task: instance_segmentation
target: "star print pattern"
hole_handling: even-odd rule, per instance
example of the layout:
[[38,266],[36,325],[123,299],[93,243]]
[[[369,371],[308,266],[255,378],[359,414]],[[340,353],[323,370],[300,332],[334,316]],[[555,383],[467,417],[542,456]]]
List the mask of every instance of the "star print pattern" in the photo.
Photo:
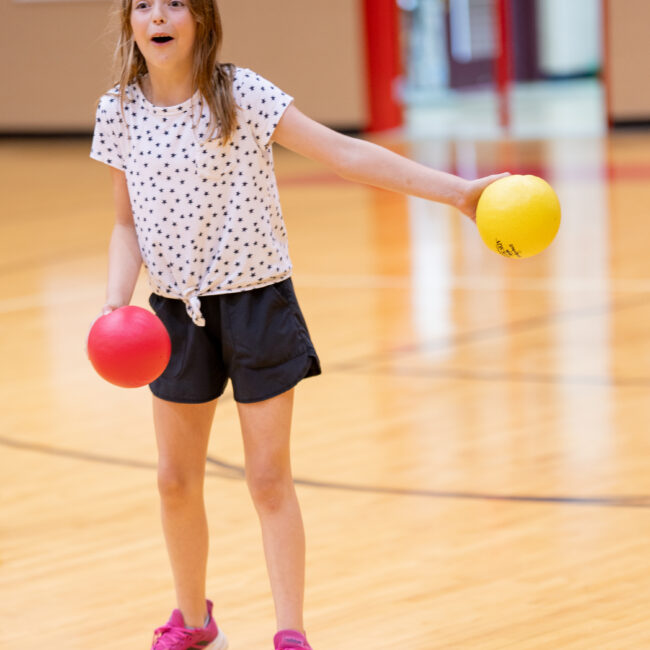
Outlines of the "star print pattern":
[[102,97],[97,110],[91,157],[125,172],[139,245],[152,289],[161,296],[183,299],[195,324],[203,325],[198,296],[243,291],[268,285],[289,277],[292,269],[274,170],[271,139],[278,122],[293,99],[270,82],[248,69],[236,68],[233,91],[238,110],[238,124],[231,140],[225,145],[218,137],[206,142],[210,112],[198,93],[178,106],[160,107],[149,103],[136,81],[126,88],[127,99],[122,112],[117,87]]

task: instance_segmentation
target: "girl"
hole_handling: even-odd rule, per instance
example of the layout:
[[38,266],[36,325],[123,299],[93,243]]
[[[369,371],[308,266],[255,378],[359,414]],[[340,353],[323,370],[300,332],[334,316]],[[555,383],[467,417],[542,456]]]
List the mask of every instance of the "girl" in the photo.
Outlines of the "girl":
[[164,374],[151,385],[159,460],[158,478],[163,526],[179,605],[167,623],[155,631],[152,650],[226,649],[227,640],[215,622],[205,591],[208,538],[203,488],[208,439],[216,402],[230,378],[238,408],[244,444],[247,482],[261,525],[264,549],[277,617],[276,650],[310,649],[303,626],[305,545],[303,525],[290,470],[289,441],[294,387],[301,379],[321,373],[319,362],[289,279],[292,270],[273,169],[272,142],[324,163],[345,178],[453,205],[473,219],[480,192],[500,175],[469,181],[425,167],[370,143],[343,136],[309,119],[293,105],[292,98],[254,72],[218,62],[222,28],[216,0],[122,0],[119,52],[122,73],[118,84],[99,101],[91,157],[111,166],[116,218],[110,244],[106,313],[130,302],[141,265],[144,261],[153,290],[149,303],[167,327],[172,341],[172,357]]

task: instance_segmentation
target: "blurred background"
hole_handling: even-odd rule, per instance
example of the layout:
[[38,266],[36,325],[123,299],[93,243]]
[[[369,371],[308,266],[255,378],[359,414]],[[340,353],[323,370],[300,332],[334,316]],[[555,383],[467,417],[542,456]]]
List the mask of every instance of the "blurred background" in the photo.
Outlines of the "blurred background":
[[[650,648],[647,602],[650,597],[648,493],[650,353],[650,270],[645,232],[650,201],[650,0],[219,0],[225,31],[222,59],[256,70],[292,95],[303,112],[331,127],[368,138],[424,164],[472,178],[504,170],[541,175],[555,188],[562,206],[562,226],[551,247],[533,258],[512,261],[487,250],[472,223],[452,207],[347,182],[316,163],[278,147],[275,162],[299,298],[324,367],[323,376],[300,385],[294,421],[293,460],[310,541],[307,603],[313,647],[432,650]],[[158,521],[154,440],[147,389],[121,390],[98,378],[85,356],[84,339],[104,300],[108,243],[115,219],[107,167],[88,159],[97,99],[111,86],[116,4],[108,0],[0,0],[0,478],[0,648],[43,648],[122,650],[144,648],[174,598]],[[243,479],[243,452],[231,389],[217,408],[207,484],[212,538],[209,591],[217,595],[226,631],[240,649],[268,648],[273,617],[256,521]],[[149,292],[143,273],[132,302],[145,306]]]
[[[358,0],[334,0],[309,4],[298,0],[250,1],[223,0],[220,4],[225,28],[224,59],[259,71],[296,97],[297,104],[312,117],[344,131],[376,131],[403,126],[420,134],[444,137],[494,137],[506,129],[514,136],[532,137],[547,134],[595,134],[609,125],[650,121],[650,89],[642,83],[649,47],[645,27],[650,19],[650,4],[645,0]],[[2,47],[0,132],[7,134],[90,133],[96,99],[112,82],[111,63],[115,29],[115,5],[105,0],[2,0]]]

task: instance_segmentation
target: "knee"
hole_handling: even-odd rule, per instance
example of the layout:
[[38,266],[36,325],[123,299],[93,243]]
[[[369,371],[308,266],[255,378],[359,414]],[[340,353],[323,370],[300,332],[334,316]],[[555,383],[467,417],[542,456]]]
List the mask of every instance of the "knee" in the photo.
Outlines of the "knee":
[[183,503],[193,498],[202,496],[203,474],[198,475],[169,466],[160,466],[158,470],[158,490],[161,498],[167,503]]
[[259,467],[247,468],[246,475],[247,482],[252,499],[257,509],[262,509],[266,511],[276,511],[282,507],[288,497],[292,494],[293,488],[293,483],[290,472],[276,467],[270,467]]

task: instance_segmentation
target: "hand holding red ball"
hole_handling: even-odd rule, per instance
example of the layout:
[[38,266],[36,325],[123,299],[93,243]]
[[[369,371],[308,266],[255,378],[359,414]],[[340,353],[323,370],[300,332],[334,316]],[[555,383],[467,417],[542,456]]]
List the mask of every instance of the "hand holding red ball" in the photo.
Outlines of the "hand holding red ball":
[[106,380],[118,386],[131,388],[147,385],[159,377],[165,369],[169,361],[171,353],[171,342],[166,328],[157,316],[145,309],[135,306],[124,306],[101,316],[94,322],[89,333],[87,344],[88,356],[97,373]]

